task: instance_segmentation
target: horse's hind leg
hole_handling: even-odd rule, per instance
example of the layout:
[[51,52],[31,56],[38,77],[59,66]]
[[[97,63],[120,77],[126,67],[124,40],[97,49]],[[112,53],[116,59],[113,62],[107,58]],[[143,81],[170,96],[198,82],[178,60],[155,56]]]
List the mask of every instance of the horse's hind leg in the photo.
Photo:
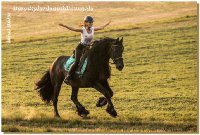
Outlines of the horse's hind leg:
[[89,111],[85,109],[86,108],[79,103],[81,102],[79,102],[77,97],[79,88],[75,87],[72,87],[72,92],[71,99],[74,103],[76,106],[78,113],[79,116],[84,117],[88,115],[89,113]]
[[60,118],[60,116],[58,112],[57,106],[59,93],[60,93],[61,85],[55,85],[54,88],[54,95],[53,99],[54,113],[54,117],[56,117]]

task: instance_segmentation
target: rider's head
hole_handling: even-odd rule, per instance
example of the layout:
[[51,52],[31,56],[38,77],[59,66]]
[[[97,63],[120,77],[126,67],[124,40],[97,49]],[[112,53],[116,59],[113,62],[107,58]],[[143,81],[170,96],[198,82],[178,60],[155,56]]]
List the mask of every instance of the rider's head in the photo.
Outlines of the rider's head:
[[84,19],[84,23],[85,27],[89,27],[89,28],[93,26],[94,19],[90,16],[86,16]]

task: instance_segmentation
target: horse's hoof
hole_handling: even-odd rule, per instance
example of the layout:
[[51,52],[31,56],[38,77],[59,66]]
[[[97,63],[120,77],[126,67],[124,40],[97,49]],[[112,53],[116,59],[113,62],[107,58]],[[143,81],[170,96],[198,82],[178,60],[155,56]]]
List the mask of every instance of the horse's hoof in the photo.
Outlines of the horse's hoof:
[[97,107],[101,107],[107,104],[107,99],[103,97],[100,97],[98,102],[96,104]]
[[54,118],[59,119],[61,119],[60,115],[55,115]]
[[117,112],[113,109],[111,109],[107,108],[106,111],[108,113],[114,118],[118,117],[117,116]]
[[88,115],[89,113],[89,111],[84,108],[83,110],[77,110],[79,116],[84,117]]
[[84,108],[80,110],[81,115],[82,114],[84,114],[88,115],[89,113],[89,111]]
[[91,118],[86,115],[88,114],[83,114],[80,116],[84,119],[89,119]]
[[84,119],[88,119],[88,115],[87,117],[88,114],[82,113],[83,114],[78,113],[78,115]]

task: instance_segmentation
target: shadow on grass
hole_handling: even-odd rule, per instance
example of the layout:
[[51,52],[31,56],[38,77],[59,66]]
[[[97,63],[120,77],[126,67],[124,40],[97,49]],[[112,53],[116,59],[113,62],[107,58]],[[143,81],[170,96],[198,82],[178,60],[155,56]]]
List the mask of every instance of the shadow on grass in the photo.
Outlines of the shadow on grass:
[[[170,133],[183,132],[197,133],[197,125],[191,124],[169,124],[158,122],[144,122],[140,119],[133,120],[132,122],[119,121],[95,120],[88,119],[86,120],[81,119],[69,120],[57,119],[51,118],[39,119],[35,118],[30,120],[18,119],[7,119],[3,118],[2,121],[2,131],[5,132],[39,132],[34,128],[40,128],[44,132],[77,132],[75,133],[82,132],[108,132],[106,133],[113,132],[130,132],[140,133],[151,132],[166,132]],[[24,129],[29,129],[27,130],[22,130]],[[70,130],[72,129],[77,129],[75,130]],[[55,130],[55,129],[59,129],[60,130]],[[41,132],[41,130],[38,131]],[[16,128],[19,127],[21,128]]]

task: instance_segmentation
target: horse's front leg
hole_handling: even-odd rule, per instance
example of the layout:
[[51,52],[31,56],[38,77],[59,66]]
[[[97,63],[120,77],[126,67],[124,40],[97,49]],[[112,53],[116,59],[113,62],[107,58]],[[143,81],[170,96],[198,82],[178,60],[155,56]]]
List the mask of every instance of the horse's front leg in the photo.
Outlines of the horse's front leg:
[[76,106],[78,113],[78,115],[82,117],[86,117],[89,113],[89,111],[85,109],[85,107],[84,106],[79,103],[81,102],[79,102],[77,97],[79,88],[73,87],[72,88],[72,92],[71,99]]
[[[113,96],[113,92],[109,85],[108,81],[106,80],[102,81],[100,83],[103,87],[107,89],[111,97]],[[107,104],[107,99],[104,97],[100,97],[96,104],[97,107],[101,107]]]
[[104,95],[106,97],[108,104],[106,111],[113,117],[116,117],[117,115],[117,113],[114,108],[113,104],[111,100],[112,95],[110,94],[109,90],[105,88],[102,84],[98,82],[98,84],[97,82],[94,86],[94,88]]

